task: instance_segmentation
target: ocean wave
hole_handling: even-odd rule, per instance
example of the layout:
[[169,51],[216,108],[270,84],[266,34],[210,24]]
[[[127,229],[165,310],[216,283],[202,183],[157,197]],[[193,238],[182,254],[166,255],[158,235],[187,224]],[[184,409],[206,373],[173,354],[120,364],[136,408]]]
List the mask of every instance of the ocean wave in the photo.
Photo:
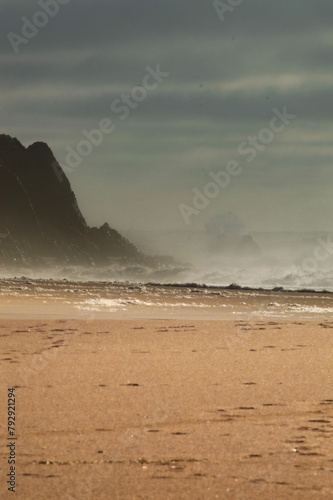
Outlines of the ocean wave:
[[125,310],[131,306],[139,306],[143,307],[152,306],[160,308],[163,307],[180,308],[193,307],[197,308],[204,307],[210,307],[208,305],[193,302],[189,303],[177,302],[157,302],[145,301],[137,299],[130,300],[116,299],[106,299],[89,299],[75,304],[76,308],[81,310],[100,311],[108,311]]

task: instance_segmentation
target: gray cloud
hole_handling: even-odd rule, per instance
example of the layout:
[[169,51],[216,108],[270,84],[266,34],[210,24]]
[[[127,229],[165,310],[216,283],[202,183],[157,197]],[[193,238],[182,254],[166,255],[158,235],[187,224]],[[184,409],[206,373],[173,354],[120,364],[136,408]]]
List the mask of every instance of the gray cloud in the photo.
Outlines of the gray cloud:
[[[81,130],[95,128],[103,117],[112,118],[117,128],[69,177],[89,218],[102,221],[111,212],[117,226],[156,225],[157,213],[168,227],[183,225],[176,208],[178,204],[191,199],[192,188],[205,184],[210,169],[217,169],[229,159],[238,158],[237,146],[269,123],[273,108],[286,108],[298,118],[256,160],[206,213],[236,205],[242,218],[257,217],[246,222],[259,228],[267,227],[268,215],[250,209],[250,197],[264,204],[272,192],[282,200],[280,224],[288,226],[288,217],[282,215],[293,210],[301,227],[307,228],[307,220],[300,217],[306,206],[305,192],[311,192],[313,209],[312,220],[327,221],[326,213],[332,211],[331,197],[322,197],[332,178],[330,165],[333,106],[332,92],[333,6],[331,1],[300,0],[286,1],[260,0],[244,1],[221,21],[214,9],[212,1],[192,0],[148,0],[143,2],[99,0],[72,0],[59,8],[59,13],[15,54],[7,37],[9,31],[21,35],[23,15],[31,20],[40,7],[37,1],[2,2],[0,9],[0,75],[2,131],[16,136],[27,144],[35,140],[47,140],[61,162],[66,158],[66,146],[76,147],[83,138]],[[171,75],[122,121],[110,110],[111,103],[140,83],[146,72],[145,67],[158,65]],[[157,207],[153,218],[150,208],[155,201]],[[87,196],[82,195],[87,187],[93,191]],[[130,193],[129,197],[118,195],[122,191]],[[251,196],[243,196],[247,189]]]
[[[319,4],[313,0],[281,0],[277,2],[262,0],[243,1],[233,12],[225,14],[225,20],[222,24],[213,7],[213,1],[204,2],[200,0],[145,0],[145,2],[135,2],[131,0],[114,1],[106,0],[70,0],[69,4],[61,6],[59,14],[47,25],[47,36],[42,44],[38,44],[38,50],[46,50],[49,44],[56,43],[56,47],[74,47],[79,49],[91,47],[91,42],[96,48],[111,43],[128,45],[130,43],[147,42],[158,39],[172,39],[178,36],[184,39],[190,36],[197,37],[218,34],[222,37],[231,36],[248,36],[257,39],[279,35],[319,32],[326,28],[331,29],[333,17],[333,6],[329,0],[321,0]],[[22,15],[31,18],[40,7],[37,2],[28,2],[22,1],[6,2],[1,9],[1,33],[20,29]]]

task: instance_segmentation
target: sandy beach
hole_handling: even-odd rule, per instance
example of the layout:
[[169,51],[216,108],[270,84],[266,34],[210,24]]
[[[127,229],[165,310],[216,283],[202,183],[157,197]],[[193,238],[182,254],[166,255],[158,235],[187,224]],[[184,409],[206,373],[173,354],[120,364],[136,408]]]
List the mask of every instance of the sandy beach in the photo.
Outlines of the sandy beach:
[[333,1],[192,0],[142,1],[6,0],[1,4],[0,263],[0,500],[333,500],[333,108]]
[[[1,384],[2,478],[9,472],[7,438],[7,389],[15,386],[16,436],[16,499],[114,499],[118,500],[213,499],[331,499],[333,495],[333,388],[332,381],[333,323],[330,319],[331,294],[290,294],[267,292],[199,290],[185,293],[179,290],[120,285],[99,296],[100,303],[90,288],[90,309],[80,308],[91,285],[85,285],[85,293],[77,285],[74,299],[67,299],[72,287],[67,283],[67,292],[56,286],[41,291],[31,281],[23,295],[16,295],[14,288],[2,289],[0,330],[1,348]],[[11,493],[2,482],[1,498],[11,498]],[[171,307],[178,303],[190,303],[189,307]]]
[[0,318],[25,319],[112,319],[159,319],[163,318],[207,320],[259,320],[263,319],[284,320],[312,320],[333,318],[333,293],[307,290],[261,289],[243,288],[234,284],[224,287],[211,287],[195,284],[171,284],[81,281],[38,279],[21,278],[0,279]]

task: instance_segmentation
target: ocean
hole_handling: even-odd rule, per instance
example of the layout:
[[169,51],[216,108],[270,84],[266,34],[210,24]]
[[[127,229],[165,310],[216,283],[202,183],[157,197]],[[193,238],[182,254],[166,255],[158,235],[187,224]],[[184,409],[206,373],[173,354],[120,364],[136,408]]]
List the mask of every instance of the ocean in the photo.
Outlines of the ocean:
[[[15,269],[15,276],[19,277],[63,279],[74,281],[84,281],[146,283],[175,283],[180,284],[193,283],[211,286],[227,286],[233,283],[243,287],[271,289],[282,287],[287,290],[311,289],[318,291],[326,290],[333,293],[333,234],[322,232],[261,232],[234,236],[229,234],[213,239],[204,231],[192,232],[177,231],[169,232],[131,232],[126,235],[140,250],[149,255],[162,256],[172,256],[162,258],[163,263],[158,269],[126,262],[112,261],[107,265],[86,267],[69,265],[47,266],[36,268],[29,266],[23,266]],[[2,269],[1,274],[3,278],[13,277],[14,270]]]

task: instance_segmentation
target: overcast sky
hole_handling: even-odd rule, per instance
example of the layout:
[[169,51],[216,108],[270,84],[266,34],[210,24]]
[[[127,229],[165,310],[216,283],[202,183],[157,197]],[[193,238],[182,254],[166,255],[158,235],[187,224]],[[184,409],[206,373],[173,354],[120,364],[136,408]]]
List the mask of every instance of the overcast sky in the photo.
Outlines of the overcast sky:
[[[99,225],[106,221],[119,230],[193,228],[201,227],[215,215],[231,211],[239,217],[250,230],[333,230],[333,167],[333,5],[332,0],[228,0],[218,8],[209,0],[50,0],[2,0],[0,4],[1,50],[0,58],[1,114],[1,132],[15,136],[26,146],[36,141],[46,141],[66,171],[88,223]],[[211,175],[230,169],[230,161],[238,162],[227,186],[206,185],[213,180]],[[102,122],[107,131],[93,139],[102,144],[82,147],[83,132],[98,128]],[[216,197],[201,201],[203,208],[192,205],[196,193],[205,191]],[[68,151],[78,150],[80,144],[82,154],[69,164]],[[250,154],[249,138],[261,137],[265,144],[259,140]],[[284,110],[293,118],[273,119]],[[132,93],[127,104],[119,102]],[[187,212],[187,223],[181,214]]]

